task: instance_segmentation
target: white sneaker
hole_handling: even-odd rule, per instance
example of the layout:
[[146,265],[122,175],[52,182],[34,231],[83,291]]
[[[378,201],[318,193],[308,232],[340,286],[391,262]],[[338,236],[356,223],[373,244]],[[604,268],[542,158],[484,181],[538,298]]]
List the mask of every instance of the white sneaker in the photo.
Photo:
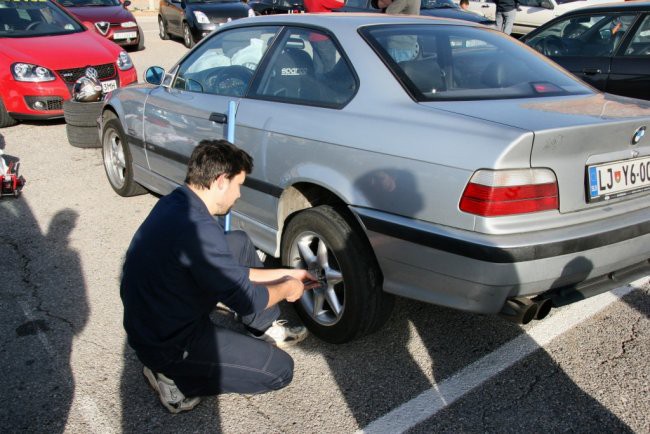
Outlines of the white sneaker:
[[289,327],[286,320],[275,320],[272,324],[263,334],[259,336],[249,333],[253,337],[264,340],[279,347],[287,347],[298,343],[305,339],[308,335],[308,332],[305,326],[297,326]]
[[155,373],[145,365],[142,372],[153,389],[158,392],[161,403],[172,413],[179,413],[183,411],[191,410],[200,403],[201,399],[200,397],[186,398],[181,392],[175,384],[174,381],[168,378],[161,373]]

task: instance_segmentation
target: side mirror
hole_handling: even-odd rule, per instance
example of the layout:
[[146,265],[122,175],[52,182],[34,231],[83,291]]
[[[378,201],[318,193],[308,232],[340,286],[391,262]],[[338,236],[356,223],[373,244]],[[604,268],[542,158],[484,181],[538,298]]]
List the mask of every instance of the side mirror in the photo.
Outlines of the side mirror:
[[554,5],[548,0],[542,0],[540,4],[541,7],[547,9],[554,9]]
[[123,7],[126,8],[131,5],[131,1],[129,0],[125,0],[123,3]]
[[162,83],[165,73],[164,68],[157,66],[152,66],[146,70],[144,75],[144,79],[147,83],[155,85],[159,85]]

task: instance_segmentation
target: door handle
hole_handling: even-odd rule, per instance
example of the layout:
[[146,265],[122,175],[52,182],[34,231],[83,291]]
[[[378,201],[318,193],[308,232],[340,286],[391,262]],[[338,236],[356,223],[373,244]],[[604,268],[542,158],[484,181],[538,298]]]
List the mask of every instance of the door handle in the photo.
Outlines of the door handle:
[[489,5],[483,5],[480,7],[485,8],[489,8]]
[[601,69],[597,68],[593,67],[595,68],[583,68],[582,72],[585,74],[590,75],[599,74],[602,72]]
[[209,117],[209,120],[217,123],[223,124],[227,123],[227,115],[222,113],[211,113]]

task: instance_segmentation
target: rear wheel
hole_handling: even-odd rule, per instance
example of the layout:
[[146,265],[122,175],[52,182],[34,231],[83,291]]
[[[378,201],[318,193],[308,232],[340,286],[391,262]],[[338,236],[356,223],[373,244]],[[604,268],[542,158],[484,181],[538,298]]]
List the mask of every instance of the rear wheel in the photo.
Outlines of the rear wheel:
[[118,119],[113,118],[106,121],[102,139],[102,155],[105,169],[110,185],[118,195],[125,197],[146,193],[145,189],[134,181],[134,177],[132,157],[127,143],[125,135]]
[[168,40],[169,38],[169,33],[168,33],[166,25],[162,16],[158,16],[159,33],[159,37],[163,40]]
[[194,40],[192,36],[191,31],[188,24],[185,21],[183,24],[183,37],[184,45],[188,48],[192,48],[194,45]]
[[17,124],[17,121],[9,115],[6,109],[2,100],[0,98],[0,128],[3,128],[11,126]]
[[326,204],[300,212],[290,220],[283,235],[282,252],[283,264],[295,268],[307,269],[324,283],[321,287],[306,292],[295,305],[299,315],[313,334],[330,343],[343,343],[373,332],[382,326],[390,315],[394,301],[394,297],[383,292],[381,273],[368,242],[361,237],[354,225],[349,223],[344,209],[338,210]]

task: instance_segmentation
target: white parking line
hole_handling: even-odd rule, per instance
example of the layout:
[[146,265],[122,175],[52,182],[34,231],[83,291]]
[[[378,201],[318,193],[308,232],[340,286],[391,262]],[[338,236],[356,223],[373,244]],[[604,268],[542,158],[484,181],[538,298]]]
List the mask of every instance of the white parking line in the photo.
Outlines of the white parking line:
[[647,283],[649,279],[645,278],[623,287],[595,296],[574,304],[543,321],[523,334],[503,345],[496,350],[464,368],[445,380],[388,413],[357,432],[357,434],[401,433],[431,417],[495,376],[574,327],[596,314],[635,289]]

